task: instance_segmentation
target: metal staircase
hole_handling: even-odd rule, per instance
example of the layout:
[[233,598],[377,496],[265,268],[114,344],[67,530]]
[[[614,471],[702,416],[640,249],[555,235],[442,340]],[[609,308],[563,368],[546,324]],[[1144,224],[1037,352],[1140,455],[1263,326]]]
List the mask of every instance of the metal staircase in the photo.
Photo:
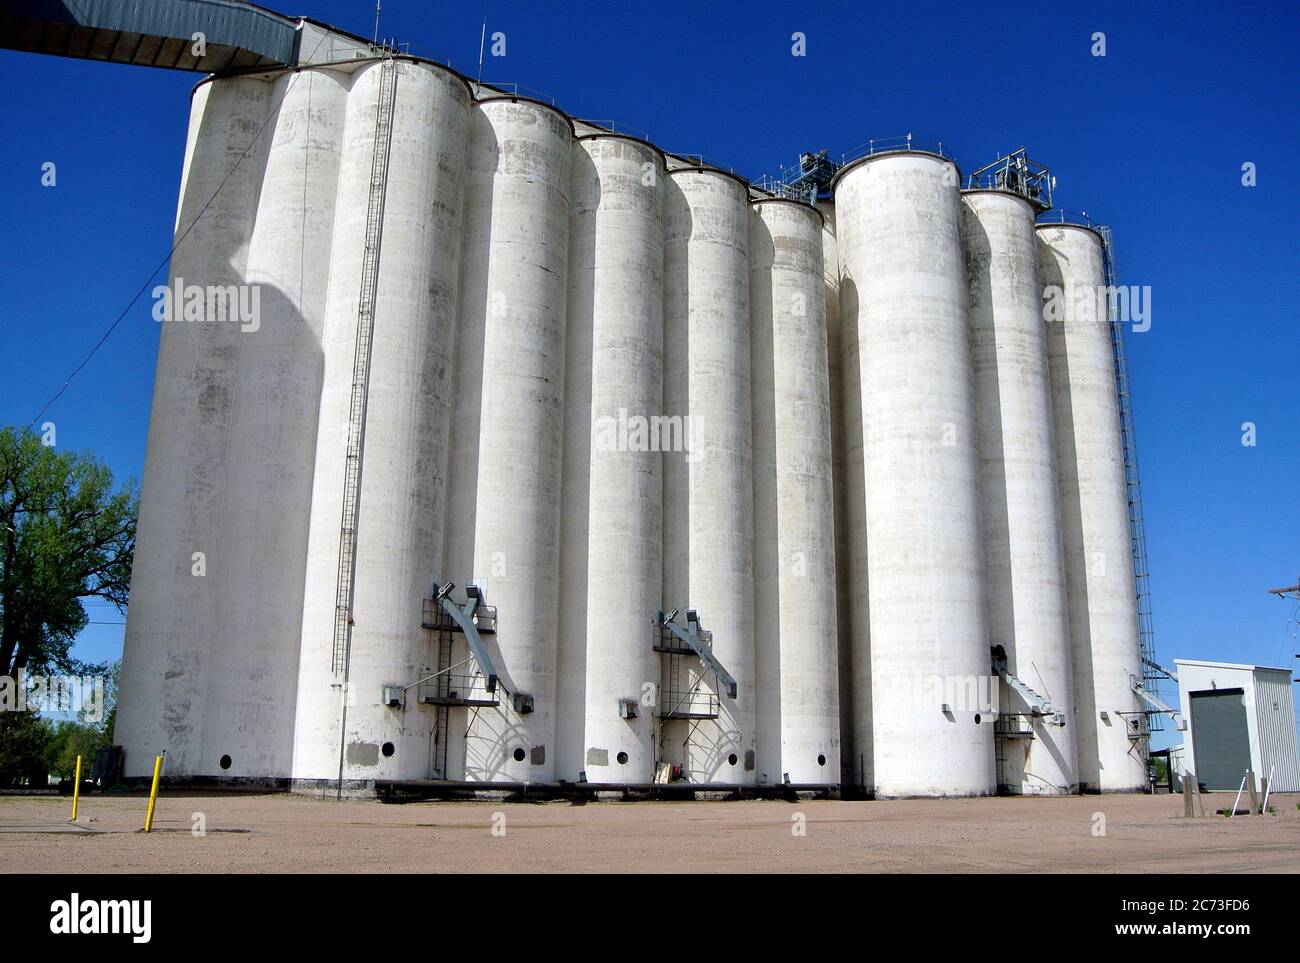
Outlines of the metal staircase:
[[784,169],[779,176],[763,176],[754,186],[774,196],[799,201],[815,207],[819,199],[830,199],[830,183],[841,165],[830,159],[826,150],[800,153],[798,166]]
[[[1011,753],[1023,751],[1010,748],[1017,745],[1026,746],[1037,738],[1033,723],[1038,721],[1045,725],[1066,726],[1065,715],[1053,705],[1050,700],[1036,691],[1011,671],[1008,666],[1004,646],[995,645],[990,648],[994,673],[1024,701],[1026,711],[1010,712],[999,711],[993,726],[998,793],[1004,795],[1020,795],[1023,791],[1020,781],[1022,775],[1019,768],[1012,770],[1009,757]],[[1010,778],[1014,770],[1017,779]]]
[[661,719],[716,719],[720,712],[719,694],[700,690],[703,675],[689,688],[682,677],[688,673],[682,661],[686,658],[698,658],[704,667],[712,671],[717,683],[715,688],[733,700],[737,697],[737,683],[712,651],[712,633],[701,626],[696,610],[688,608],[685,628],[675,621],[678,609],[666,614],[661,610],[656,621],[657,633],[654,645],[655,651],[669,655],[665,675],[668,685],[658,701],[658,714]]
[[992,163],[971,172],[967,178],[967,189],[985,189],[1000,190],[1018,194],[1030,202],[1038,213],[1052,208],[1052,192],[1056,181],[1047,167],[1030,159],[1024,146],[1017,150],[1005,155],[1001,155]]
[[343,489],[336,596],[336,612],[332,653],[332,671],[336,674],[345,673],[350,651],[352,629],[358,520],[370,371],[387,180],[397,77],[396,61],[389,55],[380,63],[380,86],[377,104],[357,320]]
[[[703,723],[721,718],[721,692],[733,701],[737,698],[738,684],[712,650],[712,631],[702,628],[696,609],[687,609],[685,625],[677,622],[678,608],[669,612],[659,611],[653,625],[653,650],[667,657],[661,666],[662,679],[654,715],[656,719],[656,781],[670,781],[681,776],[690,766],[670,765],[660,760],[668,725],[686,724],[687,730],[681,741],[684,746],[691,743]],[[712,690],[704,686],[710,672],[713,679]],[[698,660],[699,670],[692,673],[693,660]]]
[[[486,604],[480,587],[472,584],[465,586],[466,602],[462,604],[452,599],[455,583],[444,583],[434,574],[429,596],[423,600],[421,626],[436,633],[437,670],[407,687],[417,689],[417,702],[436,707],[431,766],[434,779],[448,779],[447,758],[452,708],[467,708],[473,715],[481,709],[501,707],[501,693],[509,695],[509,707],[522,716],[534,710],[534,698],[526,693],[508,692],[500,677],[499,671],[483,639],[484,635],[495,635],[497,627],[497,609]],[[453,665],[456,633],[463,635],[469,652],[468,657]]]

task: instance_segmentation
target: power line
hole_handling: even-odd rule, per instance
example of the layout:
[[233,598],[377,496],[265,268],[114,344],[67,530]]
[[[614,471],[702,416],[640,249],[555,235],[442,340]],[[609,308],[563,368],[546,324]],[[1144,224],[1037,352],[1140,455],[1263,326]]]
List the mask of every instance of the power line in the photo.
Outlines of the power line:
[[[158,274],[169,262],[173,255],[205,213],[253,147],[260,139],[272,119],[277,116],[279,108],[300,77],[302,72],[296,72],[256,134],[199,212],[173,244],[163,259],[148,276],[138,291],[122,310],[89,352],[67,377],[61,386],[45,403],[28,424],[29,429],[38,422],[41,417],[62,395],[75,377],[89,362],[108,339],[145,292]],[[308,63],[329,34],[322,34],[315,48],[307,58]]]

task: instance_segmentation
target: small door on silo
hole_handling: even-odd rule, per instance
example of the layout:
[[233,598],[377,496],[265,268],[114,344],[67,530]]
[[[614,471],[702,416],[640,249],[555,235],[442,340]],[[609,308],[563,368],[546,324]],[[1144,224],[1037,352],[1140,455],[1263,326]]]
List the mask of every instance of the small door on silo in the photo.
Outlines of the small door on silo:
[[1189,693],[1194,753],[1198,781],[1206,790],[1238,790],[1243,777],[1252,765],[1243,688],[1194,691]]

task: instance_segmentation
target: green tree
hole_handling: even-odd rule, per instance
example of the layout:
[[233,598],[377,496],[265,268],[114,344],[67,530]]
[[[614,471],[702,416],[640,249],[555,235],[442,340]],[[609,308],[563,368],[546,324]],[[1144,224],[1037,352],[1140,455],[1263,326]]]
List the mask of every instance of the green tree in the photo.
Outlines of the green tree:
[[102,745],[107,746],[112,745],[116,716],[118,696],[120,686],[121,664],[120,660],[111,664],[105,678],[105,686],[103,712],[101,719],[97,722],[87,718],[87,710],[83,709],[81,714],[83,722],[87,722],[94,725],[100,732],[103,737]]
[[88,621],[81,599],[91,597],[106,599],[124,611],[127,602],[135,536],[138,495],[131,480],[115,491],[112,472],[91,454],[55,451],[30,430],[7,428],[0,430],[0,675],[12,676],[23,667],[30,673],[50,672],[83,673],[88,667],[71,656],[72,642]]
[[92,765],[96,751],[109,744],[107,736],[99,727],[79,722],[62,721],[54,724],[52,736],[45,750],[45,767],[50,774],[68,780],[75,778],[77,755],[83,756],[82,779],[89,779]]
[[44,787],[47,783],[49,749],[54,735],[53,728],[48,721],[35,713],[24,711],[0,712],[0,788],[7,788],[24,782],[33,787]]

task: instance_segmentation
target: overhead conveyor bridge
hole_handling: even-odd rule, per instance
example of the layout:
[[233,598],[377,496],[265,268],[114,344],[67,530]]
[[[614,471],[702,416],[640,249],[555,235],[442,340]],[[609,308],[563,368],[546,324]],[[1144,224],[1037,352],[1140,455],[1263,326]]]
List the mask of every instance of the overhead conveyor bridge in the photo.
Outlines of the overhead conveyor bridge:
[[216,74],[338,61],[368,55],[369,45],[362,39],[306,19],[289,17],[241,0],[6,0],[0,12],[0,48],[99,61]]

